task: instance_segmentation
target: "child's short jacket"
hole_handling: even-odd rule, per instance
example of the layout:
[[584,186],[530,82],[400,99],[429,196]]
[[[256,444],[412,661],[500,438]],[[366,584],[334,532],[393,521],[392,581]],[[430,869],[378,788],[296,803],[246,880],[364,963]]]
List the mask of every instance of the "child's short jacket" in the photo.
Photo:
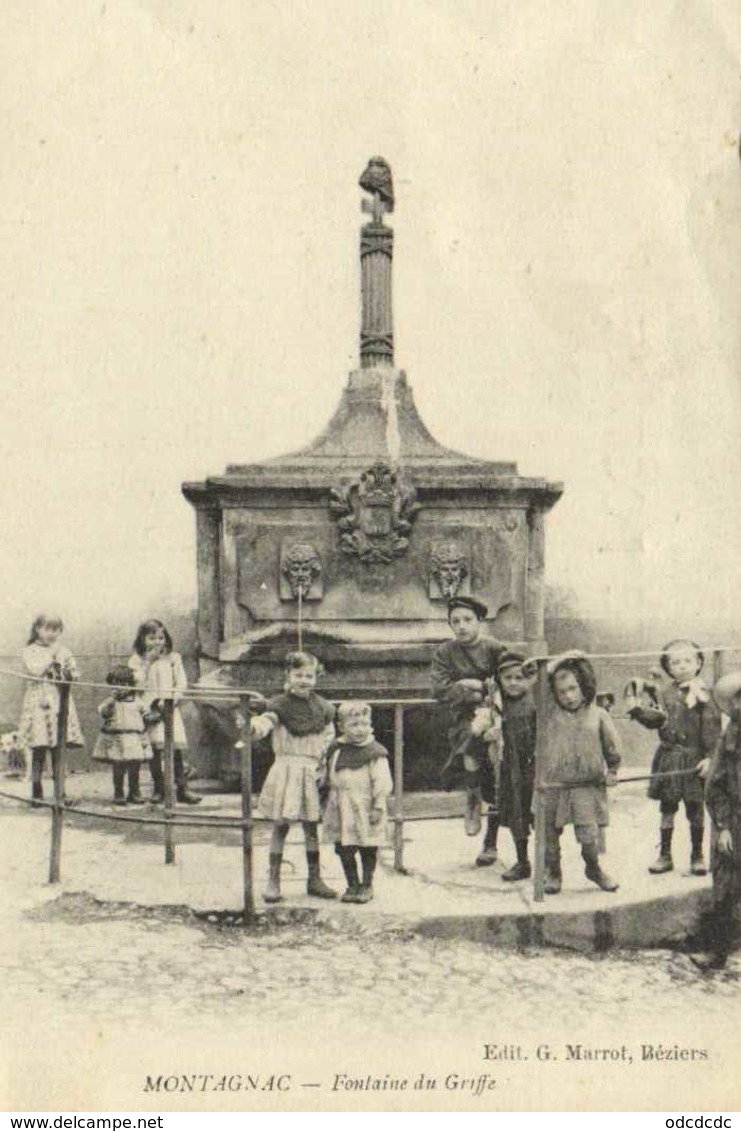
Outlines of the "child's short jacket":
[[674,805],[683,800],[698,803],[703,802],[703,780],[693,770],[703,759],[711,755],[717,743],[721,727],[720,713],[708,693],[700,699],[687,688],[672,682],[658,691],[659,707],[636,706],[630,712],[631,717],[648,729],[659,730],[660,744],[652,760],[651,774],[670,773],[676,776],[652,779],[648,791],[650,797]]

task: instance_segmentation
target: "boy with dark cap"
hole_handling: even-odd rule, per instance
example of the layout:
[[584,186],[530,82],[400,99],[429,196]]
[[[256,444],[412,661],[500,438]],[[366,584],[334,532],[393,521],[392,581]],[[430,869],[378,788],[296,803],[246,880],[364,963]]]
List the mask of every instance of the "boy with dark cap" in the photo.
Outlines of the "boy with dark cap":
[[531,679],[524,670],[525,656],[512,651],[504,651],[499,657],[496,667],[496,680],[501,698],[503,745],[499,798],[499,823],[510,830],[517,853],[517,862],[501,876],[504,881],[513,882],[530,878],[531,866],[527,856],[535,773],[536,725],[536,711]]
[[[487,683],[495,674],[498,659],[505,650],[505,645],[481,632],[488,610],[482,602],[470,597],[455,597],[448,602],[448,622],[455,638],[442,644],[436,651],[432,668],[432,687],[435,698],[448,707],[454,721],[448,732],[450,751],[444,773],[454,767],[462,767],[466,794],[466,834],[476,836],[481,828],[481,801],[485,801],[491,806],[496,804],[496,780],[485,737],[472,734],[471,725],[476,709],[483,704],[487,696]],[[477,866],[489,866],[497,860],[498,818],[496,812],[489,812],[483,847],[476,861]]]

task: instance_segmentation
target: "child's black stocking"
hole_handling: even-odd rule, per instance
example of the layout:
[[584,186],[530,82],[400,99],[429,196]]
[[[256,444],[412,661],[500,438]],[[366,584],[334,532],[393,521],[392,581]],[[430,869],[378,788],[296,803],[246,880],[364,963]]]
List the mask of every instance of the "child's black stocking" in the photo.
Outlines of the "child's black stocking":
[[718,967],[724,965],[733,945],[734,921],[734,902],[732,897],[725,897],[714,906],[711,944],[715,953]]
[[162,751],[154,747],[150,764],[149,762],[153,788],[153,792],[152,801],[161,802],[164,800],[164,775],[162,759]]
[[33,800],[39,800],[43,798],[43,791],[42,778],[46,755],[46,748],[40,747],[34,747],[32,750],[32,766],[31,770],[32,782],[32,789],[31,794]]
[[316,822],[310,822],[306,821],[302,823],[305,840],[307,856],[309,852],[318,852],[319,848],[318,837],[318,826]]
[[317,822],[303,821],[303,827],[306,845],[306,853],[308,870],[307,893],[319,898],[332,899],[336,897],[337,893],[325,884],[320,875],[320,858],[317,828]]
[[377,858],[377,847],[360,847],[360,853],[363,878],[362,882],[364,888],[368,889],[372,888]]
[[703,848],[704,826],[692,824],[690,829],[691,837],[692,855],[692,859],[701,859],[703,854]]
[[734,904],[733,897],[725,897],[715,904],[709,918],[706,930],[705,948],[703,952],[691,955],[691,960],[703,971],[721,969],[725,966],[729,954],[733,946],[734,924]]
[[701,803],[695,802],[686,804],[687,817],[690,825],[691,845],[691,871],[693,875],[705,875],[707,871],[703,858],[703,848],[704,826],[703,808]]
[[118,762],[114,762],[112,766],[114,790],[114,801],[118,804],[125,804],[124,787],[126,768],[126,763]]
[[128,802],[135,804],[140,804],[142,800],[140,796],[140,763],[137,761],[131,761],[127,763],[129,788],[128,789]]
[[175,748],[173,758],[173,770],[176,788],[176,798],[178,802],[189,804],[198,804],[203,798],[199,795],[194,793],[188,788],[183,751]]
[[276,855],[282,858],[285,841],[287,837],[290,825],[286,822],[276,822],[273,824],[269,851],[271,857]]
[[339,856],[347,884],[349,890],[354,891],[359,887],[359,879],[356,856],[356,848],[353,846],[348,846],[336,845],[336,851]]
[[41,783],[46,757],[46,748],[42,747],[34,747],[32,753],[32,783]]
[[649,866],[649,872],[653,874],[661,874],[673,870],[673,863],[671,850],[674,824],[674,816],[677,806],[662,802],[661,809],[661,822],[660,831],[661,843],[659,856],[656,861]]
[[289,828],[288,822],[276,822],[273,824],[269,852],[269,875],[268,886],[264,895],[265,902],[276,903],[281,900],[280,879],[280,873],[284,846]]

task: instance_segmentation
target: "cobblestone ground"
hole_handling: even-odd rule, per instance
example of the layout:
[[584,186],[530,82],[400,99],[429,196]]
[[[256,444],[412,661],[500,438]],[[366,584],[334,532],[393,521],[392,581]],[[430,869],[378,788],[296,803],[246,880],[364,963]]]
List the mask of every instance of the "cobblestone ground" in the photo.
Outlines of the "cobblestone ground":
[[361,1017],[389,1032],[426,1026],[435,1015],[473,1024],[486,1001],[496,1001],[497,1025],[514,1027],[527,1009],[567,1010],[573,1024],[589,1021],[597,1010],[603,1019],[619,1020],[627,1008],[659,1009],[665,1019],[692,1010],[723,1016],[731,999],[738,1000],[740,970],[736,960],[722,974],[701,978],[684,956],[658,952],[588,957],[552,951],[500,952],[473,943],[421,940],[405,932],[355,926],[340,918],[316,926],[306,914],[293,921],[280,914],[257,932],[195,917],[185,909],[149,909],[123,904],[101,904],[88,895],[64,895],[23,916],[15,932],[3,935],[1,958],[6,985],[34,1011],[45,1001],[62,1010],[66,1001],[92,1018],[116,1015],[121,1019],[168,1018],[249,1013],[253,1008],[277,1022],[294,1017],[298,998],[308,1013],[321,1011],[329,999],[337,1006],[336,1017]]

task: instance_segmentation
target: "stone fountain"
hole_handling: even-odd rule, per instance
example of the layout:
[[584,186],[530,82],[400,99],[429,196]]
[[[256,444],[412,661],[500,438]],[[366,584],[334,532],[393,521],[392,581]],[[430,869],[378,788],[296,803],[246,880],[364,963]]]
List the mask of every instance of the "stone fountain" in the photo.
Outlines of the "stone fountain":
[[[516,464],[475,458],[442,447],[421,421],[406,374],[395,367],[392,304],[393,229],[386,223],[395,203],[389,163],[374,156],[360,179],[368,221],[360,229],[361,320],[359,369],[350,373],[336,412],[322,433],[302,450],[262,462],[230,464],[222,475],[183,484],[182,491],[197,513],[198,634],[202,683],[273,690],[280,686],[284,655],[300,643],[320,657],[327,671],[320,688],[327,697],[424,697],[429,695],[429,667],[435,647],[448,636],[445,604],[453,595],[474,594],[489,605],[491,633],[534,654],[544,651],[545,515],[561,496],[562,484],[518,475]],[[444,755],[441,720],[430,706],[406,712],[405,731],[407,785],[434,788]],[[205,771],[228,777],[234,764],[228,723],[218,724],[215,705],[206,727]],[[380,739],[390,741],[388,712],[378,709],[377,729]]]

